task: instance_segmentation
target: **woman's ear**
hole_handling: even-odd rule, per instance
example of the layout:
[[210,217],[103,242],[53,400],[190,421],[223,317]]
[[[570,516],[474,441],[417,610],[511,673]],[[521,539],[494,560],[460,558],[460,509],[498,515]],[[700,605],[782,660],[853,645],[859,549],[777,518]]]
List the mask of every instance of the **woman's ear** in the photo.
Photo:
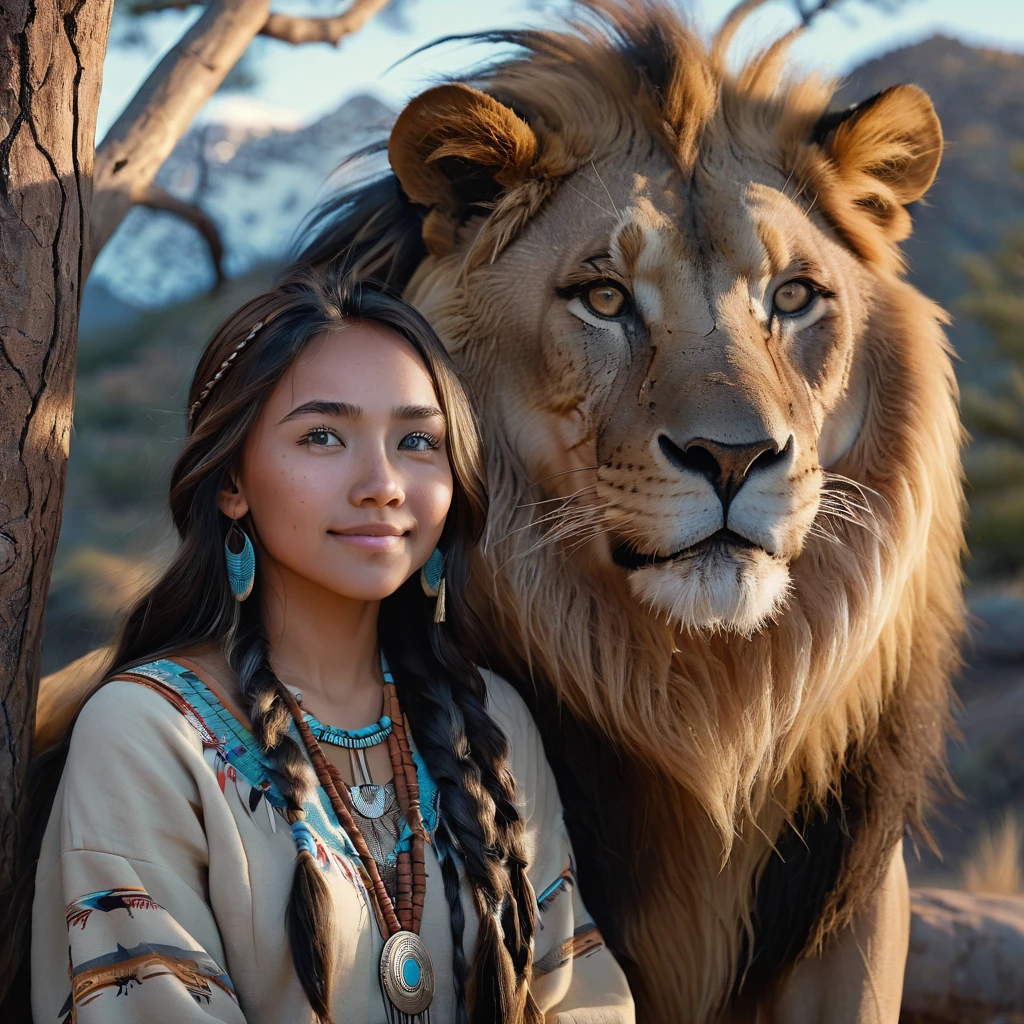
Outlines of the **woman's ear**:
[[248,513],[249,507],[242,486],[235,473],[229,473],[218,495],[218,506],[221,512],[232,520],[239,520]]

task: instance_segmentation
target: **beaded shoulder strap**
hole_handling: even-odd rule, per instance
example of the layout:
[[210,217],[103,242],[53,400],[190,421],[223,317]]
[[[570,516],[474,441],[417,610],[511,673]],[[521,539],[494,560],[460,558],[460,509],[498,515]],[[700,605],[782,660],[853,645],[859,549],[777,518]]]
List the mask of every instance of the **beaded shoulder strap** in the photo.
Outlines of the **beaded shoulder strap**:
[[[112,678],[135,682],[154,690],[178,709],[201,738],[204,748],[212,748],[254,786],[269,780],[269,767],[256,752],[255,740],[244,726],[222,703],[191,665],[168,659],[158,659],[118,674]],[[264,795],[273,805],[283,807],[285,803],[273,787],[263,785]]]

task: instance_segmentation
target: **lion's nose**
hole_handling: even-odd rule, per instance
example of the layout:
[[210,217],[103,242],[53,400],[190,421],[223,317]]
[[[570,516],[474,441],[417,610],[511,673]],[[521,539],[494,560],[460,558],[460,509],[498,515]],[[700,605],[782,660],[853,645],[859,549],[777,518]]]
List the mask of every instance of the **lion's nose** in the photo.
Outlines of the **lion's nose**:
[[752,473],[768,469],[785,458],[792,443],[792,436],[782,448],[774,439],[766,438],[750,444],[728,444],[704,438],[694,438],[681,447],[665,435],[661,435],[659,442],[662,451],[671,462],[679,467],[702,475],[711,483],[720,499],[726,512],[733,498]]

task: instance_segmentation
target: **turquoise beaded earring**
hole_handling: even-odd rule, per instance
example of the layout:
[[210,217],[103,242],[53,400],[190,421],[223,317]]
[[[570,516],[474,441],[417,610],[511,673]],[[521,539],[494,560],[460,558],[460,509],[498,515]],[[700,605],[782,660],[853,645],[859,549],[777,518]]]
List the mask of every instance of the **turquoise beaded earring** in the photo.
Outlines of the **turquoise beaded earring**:
[[444,557],[440,549],[435,548],[430,557],[421,569],[420,580],[423,591],[428,597],[436,597],[434,623],[441,623],[446,620],[444,562]]
[[[233,595],[238,602],[244,601],[252,594],[255,578],[255,556],[252,544],[247,534],[233,521],[224,542],[225,557],[228,581]],[[240,548],[237,552],[232,550],[232,544]]]

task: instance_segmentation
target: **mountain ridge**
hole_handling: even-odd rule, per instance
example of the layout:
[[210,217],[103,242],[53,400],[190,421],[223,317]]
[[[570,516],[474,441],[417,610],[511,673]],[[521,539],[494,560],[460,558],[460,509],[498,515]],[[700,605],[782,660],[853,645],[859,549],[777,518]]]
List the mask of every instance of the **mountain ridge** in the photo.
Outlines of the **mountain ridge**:
[[969,46],[948,36],[938,35],[865,62],[845,76],[833,105],[841,107],[857,102],[893,85],[907,82],[921,86],[931,97],[943,127],[945,147],[938,174],[924,201],[912,206],[914,230],[903,246],[909,266],[908,280],[955,315],[948,333],[961,360],[957,375],[964,381],[986,379],[992,372],[987,335],[978,325],[957,317],[956,301],[969,287],[959,264],[971,252],[991,252],[997,247],[1006,229],[1024,218],[1024,156],[1024,54]]

